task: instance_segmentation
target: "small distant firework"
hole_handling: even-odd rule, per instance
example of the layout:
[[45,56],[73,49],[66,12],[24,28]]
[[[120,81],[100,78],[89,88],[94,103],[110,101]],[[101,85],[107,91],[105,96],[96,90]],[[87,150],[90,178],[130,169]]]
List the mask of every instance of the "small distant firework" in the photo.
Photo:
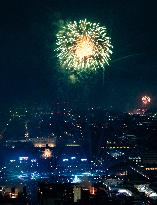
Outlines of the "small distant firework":
[[144,105],[148,105],[151,101],[151,98],[148,96],[143,96],[142,98],[142,102]]
[[86,20],[81,20],[77,22],[76,21],[67,23],[62,26],[62,27],[56,35],[57,39],[56,43],[57,47],[55,50],[56,51],[59,62],[62,68],[75,70],[80,71],[86,71],[95,70],[99,68],[103,68],[105,64],[109,64],[110,59],[112,52],[112,46],[110,41],[110,37],[107,36],[107,34],[106,27],[98,25],[100,24],[98,23],[93,23],[89,22],[85,19]]
[[69,77],[69,81],[73,84],[75,84],[78,80],[77,76],[73,74],[72,73]]

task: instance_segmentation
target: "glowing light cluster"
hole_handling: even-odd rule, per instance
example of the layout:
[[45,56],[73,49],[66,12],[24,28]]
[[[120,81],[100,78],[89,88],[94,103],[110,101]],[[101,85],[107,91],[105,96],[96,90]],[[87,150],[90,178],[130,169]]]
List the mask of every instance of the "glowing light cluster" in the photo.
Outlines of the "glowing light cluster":
[[142,99],[143,104],[146,105],[150,103],[151,102],[151,98],[148,96],[143,96]]
[[107,35],[106,27],[98,25],[100,24],[98,23],[93,23],[89,22],[85,19],[86,20],[81,20],[77,23],[76,21],[67,23],[61,28],[57,34],[57,41],[56,43],[57,47],[55,50],[61,66],[62,67],[66,69],[83,70],[95,70],[98,68],[102,67],[106,64],[109,64],[111,53],[112,55],[112,50],[111,50],[113,46],[111,44],[110,39]]
[[45,149],[42,155],[42,157],[46,159],[47,158],[51,158],[52,157],[52,153],[50,149]]

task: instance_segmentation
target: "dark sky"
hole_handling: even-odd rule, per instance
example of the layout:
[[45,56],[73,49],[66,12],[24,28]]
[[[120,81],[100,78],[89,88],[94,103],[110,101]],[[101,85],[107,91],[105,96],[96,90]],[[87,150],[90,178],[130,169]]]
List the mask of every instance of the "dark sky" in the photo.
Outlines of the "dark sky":
[[[29,103],[35,102],[37,103],[46,102],[50,103],[57,100],[62,101],[68,101],[74,103],[80,103],[85,102],[91,104],[98,104],[108,106],[112,105],[116,108],[123,110],[136,106],[141,95],[146,94],[151,96],[154,104],[157,104],[157,22],[157,15],[155,1],[137,0],[117,0],[113,1],[97,0],[84,1],[80,0],[23,0],[1,0],[0,5],[0,89],[1,103],[7,106],[12,104]],[[53,52],[55,41],[55,34],[57,30],[57,24],[59,20],[77,20],[81,18],[99,22],[107,27],[108,32],[112,39],[112,43],[114,47],[112,59],[110,66],[106,68],[104,76],[104,85],[102,80],[103,76],[101,71],[85,77],[75,84],[70,83],[68,79],[68,74],[60,72],[56,59]]]

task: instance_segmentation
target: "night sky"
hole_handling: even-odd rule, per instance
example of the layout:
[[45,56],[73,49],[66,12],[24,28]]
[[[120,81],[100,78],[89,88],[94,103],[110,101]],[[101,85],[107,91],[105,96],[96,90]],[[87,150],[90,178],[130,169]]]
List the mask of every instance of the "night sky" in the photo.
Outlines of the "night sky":
[[[82,103],[109,106],[122,110],[126,110],[138,105],[140,96],[144,94],[149,94],[152,98],[152,102],[156,107],[157,103],[157,15],[155,1],[137,0],[121,0],[109,1],[101,0],[94,1],[70,0],[1,0],[0,4],[0,92],[1,100],[0,105],[4,105],[9,106],[14,104],[49,103],[56,101],[67,101],[71,103]],[[104,76],[104,85],[102,71],[84,76],[75,83],[70,83],[67,72],[61,72],[53,51],[55,43],[55,35],[57,31],[57,25],[60,21],[85,19],[86,18],[90,21],[94,21],[106,26],[111,37],[114,48],[110,66],[107,66]]]

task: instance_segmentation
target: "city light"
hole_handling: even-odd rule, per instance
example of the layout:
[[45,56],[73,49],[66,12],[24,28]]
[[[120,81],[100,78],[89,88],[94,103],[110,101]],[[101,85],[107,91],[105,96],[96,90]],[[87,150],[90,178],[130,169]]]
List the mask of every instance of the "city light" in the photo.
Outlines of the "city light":
[[24,160],[28,160],[28,157],[19,157],[20,162],[21,161]]
[[46,159],[47,158],[51,158],[52,157],[52,153],[50,149],[45,149],[43,152],[42,157]]
[[63,162],[68,161],[70,160],[67,159],[63,159]]

